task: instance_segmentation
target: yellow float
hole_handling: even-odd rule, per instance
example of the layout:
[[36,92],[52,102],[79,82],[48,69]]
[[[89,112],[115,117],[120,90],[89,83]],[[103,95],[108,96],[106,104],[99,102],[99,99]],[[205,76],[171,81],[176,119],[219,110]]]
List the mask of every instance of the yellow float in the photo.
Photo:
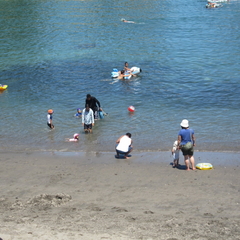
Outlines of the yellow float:
[[7,89],[8,85],[1,85],[0,83],[0,91]]
[[213,168],[212,164],[208,163],[198,163],[196,166],[197,169],[202,170],[208,170],[213,169]]

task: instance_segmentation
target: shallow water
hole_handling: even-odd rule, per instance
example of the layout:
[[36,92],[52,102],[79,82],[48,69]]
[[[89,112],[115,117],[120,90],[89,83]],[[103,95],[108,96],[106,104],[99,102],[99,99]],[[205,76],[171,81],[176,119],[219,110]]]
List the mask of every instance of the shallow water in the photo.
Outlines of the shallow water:
[[[223,7],[218,9],[205,9],[206,1],[186,2],[182,0],[148,1],[73,1],[0,1],[2,6],[0,17],[1,30],[0,35],[0,68],[1,74],[0,83],[9,85],[8,89],[0,93],[1,115],[0,150],[46,150],[69,151],[113,151],[117,137],[127,132],[132,132],[135,149],[143,151],[150,150],[169,150],[177,136],[182,118],[187,118],[195,132],[198,150],[227,151],[239,151],[240,135],[239,121],[240,117],[239,61],[240,57],[239,47],[240,43],[240,1],[223,2]],[[78,107],[83,108],[87,92],[97,97],[108,116],[97,122],[92,135],[84,135],[80,120],[73,117]],[[109,77],[113,67],[122,68],[125,61],[131,66],[141,67],[143,71],[140,76],[129,81],[114,81]],[[53,122],[56,128],[52,131],[47,128],[46,117],[48,108],[54,108]],[[79,143],[68,143],[63,140],[72,136],[76,131],[81,134]],[[135,106],[136,110],[134,114],[129,114],[127,109],[129,105]],[[121,23],[120,18],[132,20],[137,24]]]

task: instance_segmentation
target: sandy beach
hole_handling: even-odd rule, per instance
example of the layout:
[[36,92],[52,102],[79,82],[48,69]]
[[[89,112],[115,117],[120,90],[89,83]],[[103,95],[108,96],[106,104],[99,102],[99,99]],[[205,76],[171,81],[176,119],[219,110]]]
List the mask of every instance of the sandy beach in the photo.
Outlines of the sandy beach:
[[[240,153],[217,153],[195,152],[195,162],[212,162],[214,170],[204,171],[188,171],[171,168],[171,152],[133,152],[131,158],[127,160],[114,158],[114,153],[54,153],[21,153],[1,152],[0,157],[0,187],[1,191],[0,202],[0,237],[4,240],[18,240],[39,239],[43,240],[114,239],[161,239],[165,240],[198,239],[224,239],[233,240],[240,239],[240,194],[239,165]],[[183,165],[183,156],[179,162]]]

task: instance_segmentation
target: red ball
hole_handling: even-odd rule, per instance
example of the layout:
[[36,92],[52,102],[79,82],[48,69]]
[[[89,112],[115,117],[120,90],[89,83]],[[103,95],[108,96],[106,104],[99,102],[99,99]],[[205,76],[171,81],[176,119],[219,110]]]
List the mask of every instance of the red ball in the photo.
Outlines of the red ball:
[[134,112],[135,111],[135,107],[133,106],[129,106],[128,109],[129,112]]

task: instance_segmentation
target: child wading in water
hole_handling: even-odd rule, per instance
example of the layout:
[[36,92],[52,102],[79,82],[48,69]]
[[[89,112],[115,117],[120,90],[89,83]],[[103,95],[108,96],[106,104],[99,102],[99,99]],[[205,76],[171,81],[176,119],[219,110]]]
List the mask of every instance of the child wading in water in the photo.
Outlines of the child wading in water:
[[77,114],[76,112],[75,117],[82,117],[82,112],[80,108],[78,108],[77,110]]
[[178,141],[176,141],[173,143],[173,147],[171,151],[172,152],[173,160],[173,166],[172,164],[173,168],[180,166],[179,165],[179,152],[178,145]]
[[47,126],[48,124],[49,128],[54,129],[54,125],[52,123],[52,114],[55,112],[51,109],[48,110],[47,121]]

